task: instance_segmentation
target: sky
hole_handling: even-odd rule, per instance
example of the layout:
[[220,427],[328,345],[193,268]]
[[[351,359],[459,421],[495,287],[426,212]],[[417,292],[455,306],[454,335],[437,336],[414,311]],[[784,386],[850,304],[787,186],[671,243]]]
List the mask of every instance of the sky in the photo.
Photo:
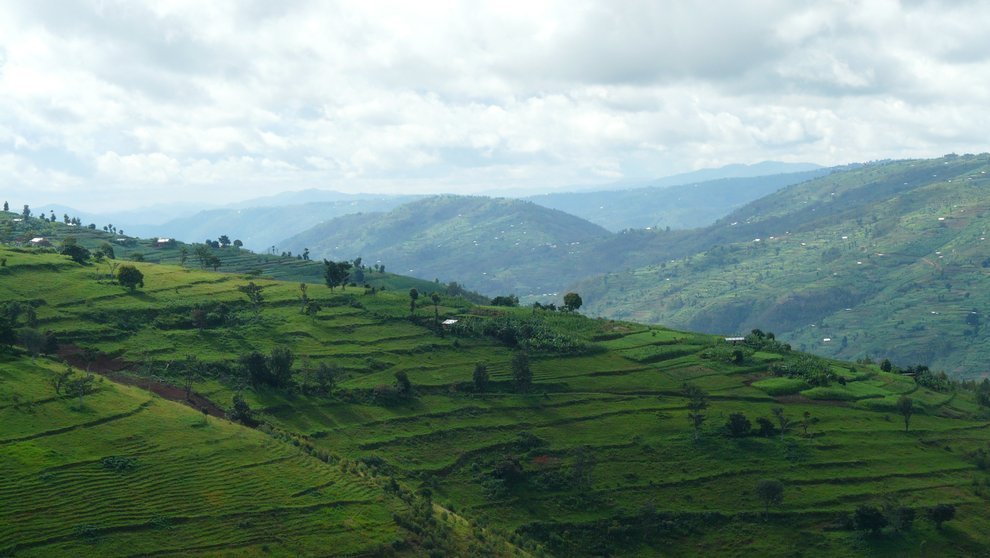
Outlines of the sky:
[[305,188],[390,193],[545,191],[583,185],[652,178],[703,168],[768,160],[831,164],[987,151],[990,110],[990,3],[959,1],[650,0],[313,2],[290,0],[167,0],[118,2],[110,0],[8,0],[0,4],[0,194],[14,205],[60,203],[91,211],[180,202],[215,204]]

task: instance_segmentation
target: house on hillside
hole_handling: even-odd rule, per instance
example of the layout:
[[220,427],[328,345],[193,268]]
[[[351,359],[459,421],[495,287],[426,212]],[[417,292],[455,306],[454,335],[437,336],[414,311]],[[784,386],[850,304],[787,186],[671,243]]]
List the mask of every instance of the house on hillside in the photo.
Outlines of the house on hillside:
[[726,342],[734,345],[745,341],[745,337],[726,337],[724,338],[725,342]]
[[159,249],[162,248],[167,248],[174,247],[176,244],[175,240],[170,238],[158,238],[154,244],[154,247]]
[[52,243],[44,237],[36,237],[29,241],[30,245],[38,247],[48,247],[52,246]]

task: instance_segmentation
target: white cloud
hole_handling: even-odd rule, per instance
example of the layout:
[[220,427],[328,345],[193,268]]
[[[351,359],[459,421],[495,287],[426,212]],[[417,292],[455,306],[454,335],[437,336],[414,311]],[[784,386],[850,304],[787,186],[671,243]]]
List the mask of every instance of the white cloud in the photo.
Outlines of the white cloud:
[[229,199],[304,187],[410,192],[552,187],[630,177],[651,177],[712,165],[773,159],[829,164],[889,157],[932,156],[951,151],[983,151],[990,113],[989,5],[975,2],[735,2],[639,1],[415,2],[329,3],[312,1],[272,2],[62,2],[10,2],[0,8],[0,138],[4,178],[37,195],[91,197],[90,192],[117,192],[120,201],[137,188],[143,198],[181,194]]

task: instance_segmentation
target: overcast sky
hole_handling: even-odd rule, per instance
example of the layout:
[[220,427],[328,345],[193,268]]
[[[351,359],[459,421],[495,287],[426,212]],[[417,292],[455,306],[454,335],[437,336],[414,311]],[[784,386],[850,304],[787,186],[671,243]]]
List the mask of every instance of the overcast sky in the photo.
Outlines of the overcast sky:
[[86,209],[135,206],[161,201],[202,200],[213,203],[312,187],[354,192],[471,192],[537,189],[661,176],[707,167],[772,160],[825,164],[986,151],[990,119],[990,3],[957,1],[648,1],[346,2],[181,0],[140,2],[46,0],[9,0],[0,4],[0,194],[14,204],[60,202]]

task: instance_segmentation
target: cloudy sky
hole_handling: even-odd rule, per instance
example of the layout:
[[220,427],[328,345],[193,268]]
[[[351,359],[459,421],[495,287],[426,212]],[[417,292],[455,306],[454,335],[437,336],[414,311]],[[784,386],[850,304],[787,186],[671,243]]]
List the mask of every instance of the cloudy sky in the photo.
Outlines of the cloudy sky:
[[354,192],[473,192],[541,189],[662,176],[706,167],[774,160],[823,164],[986,151],[990,122],[990,3],[958,1],[629,1],[349,2],[182,0],[131,1],[9,0],[0,4],[0,194],[15,204],[60,202],[86,209],[137,206],[164,201],[200,200],[213,203],[312,187]]

